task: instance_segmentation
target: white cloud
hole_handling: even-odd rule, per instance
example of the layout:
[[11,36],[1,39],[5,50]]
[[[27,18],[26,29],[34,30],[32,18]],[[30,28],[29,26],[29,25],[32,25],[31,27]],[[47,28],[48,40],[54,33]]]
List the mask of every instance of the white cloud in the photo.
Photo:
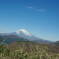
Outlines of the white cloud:
[[33,6],[29,6],[26,8],[32,9],[38,12],[45,12],[47,10],[42,8],[41,10],[41,8],[31,7]]
[[32,6],[28,6],[27,8],[34,8]]
[[36,9],[36,11],[41,12],[45,12],[47,10],[45,9]]

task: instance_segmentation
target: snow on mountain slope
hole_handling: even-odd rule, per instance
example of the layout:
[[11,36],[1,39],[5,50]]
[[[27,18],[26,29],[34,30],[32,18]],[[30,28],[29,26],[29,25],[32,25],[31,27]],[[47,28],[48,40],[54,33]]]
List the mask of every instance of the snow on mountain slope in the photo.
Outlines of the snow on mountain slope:
[[28,36],[32,36],[32,34],[28,31],[25,29],[21,29],[15,32],[18,34],[23,34]]

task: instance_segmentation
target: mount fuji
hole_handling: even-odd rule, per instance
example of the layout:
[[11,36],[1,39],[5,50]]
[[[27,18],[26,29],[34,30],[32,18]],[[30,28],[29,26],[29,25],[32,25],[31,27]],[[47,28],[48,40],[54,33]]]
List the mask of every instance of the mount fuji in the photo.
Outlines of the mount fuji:
[[7,44],[12,43],[16,41],[30,41],[38,43],[52,43],[50,41],[41,39],[36,37],[33,35],[31,35],[33,34],[25,29],[21,29],[19,30],[15,31],[17,32],[7,33],[0,33],[0,42],[5,43],[9,43]]

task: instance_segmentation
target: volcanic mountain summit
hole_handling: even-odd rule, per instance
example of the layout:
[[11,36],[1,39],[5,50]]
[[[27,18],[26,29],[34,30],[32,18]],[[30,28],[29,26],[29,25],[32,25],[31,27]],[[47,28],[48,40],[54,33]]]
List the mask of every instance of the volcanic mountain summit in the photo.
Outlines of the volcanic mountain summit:
[[15,32],[18,34],[23,34],[28,36],[32,36],[32,34],[28,31],[25,29],[21,29]]

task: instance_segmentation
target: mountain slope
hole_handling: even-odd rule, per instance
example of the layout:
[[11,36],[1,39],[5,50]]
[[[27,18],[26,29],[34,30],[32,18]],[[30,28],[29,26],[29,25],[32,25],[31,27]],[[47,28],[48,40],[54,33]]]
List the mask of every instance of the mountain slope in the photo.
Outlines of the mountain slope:
[[16,41],[30,41],[38,43],[52,43],[49,41],[38,38],[34,36],[28,31],[24,29],[21,29],[17,31],[12,33],[0,33],[0,39],[2,37],[4,39],[3,42],[10,43]]

